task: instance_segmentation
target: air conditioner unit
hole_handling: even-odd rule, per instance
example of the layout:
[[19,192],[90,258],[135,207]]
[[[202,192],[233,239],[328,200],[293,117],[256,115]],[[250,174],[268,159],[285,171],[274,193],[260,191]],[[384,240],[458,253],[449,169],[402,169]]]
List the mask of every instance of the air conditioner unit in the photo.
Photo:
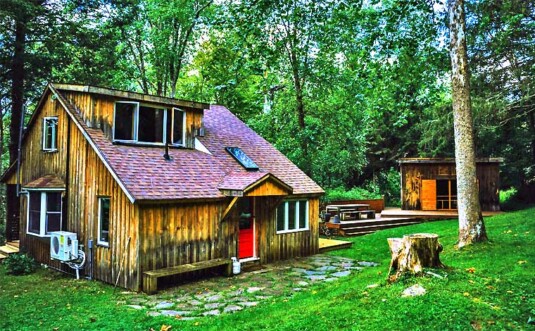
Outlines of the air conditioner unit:
[[78,245],[77,234],[75,233],[63,231],[58,231],[54,232],[51,232],[50,250],[51,258],[57,260],[64,262],[74,260],[78,258]]

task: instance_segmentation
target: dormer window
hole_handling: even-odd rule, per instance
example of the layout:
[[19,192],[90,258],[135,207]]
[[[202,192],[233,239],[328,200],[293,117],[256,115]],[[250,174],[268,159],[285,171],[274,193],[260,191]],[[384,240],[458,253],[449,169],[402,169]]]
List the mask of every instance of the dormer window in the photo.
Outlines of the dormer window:
[[172,128],[171,133],[172,131],[171,143],[174,145],[184,145],[186,128],[186,113],[178,108],[173,108],[172,113]]
[[42,141],[43,151],[57,151],[57,131],[58,117],[45,117],[43,124],[43,139]]
[[171,134],[169,142],[174,145],[183,146],[185,139],[185,128],[186,116],[185,112],[179,109],[175,108],[171,110],[141,105],[137,102],[132,102],[123,101],[115,103],[113,139],[116,142],[137,143],[162,145],[166,142],[167,134]]

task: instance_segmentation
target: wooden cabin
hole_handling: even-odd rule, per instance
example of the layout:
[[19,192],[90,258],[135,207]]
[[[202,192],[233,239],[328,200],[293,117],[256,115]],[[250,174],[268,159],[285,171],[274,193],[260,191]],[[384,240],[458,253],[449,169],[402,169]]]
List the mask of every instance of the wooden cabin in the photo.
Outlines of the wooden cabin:
[[[402,209],[407,210],[457,210],[457,195],[455,159],[451,158],[404,158],[399,160],[401,176],[401,191]],[[502,158],[480,158],[476,160],[477,181],[478,179],[481,207],[483,211],[499,211],[499,189],[500,183],[499,170],[499,166],[502,161]]]
[[20,237],[20,246],[39,262],[67,271],[71,269],[50,257],[50,236],[53,231],[66,231],[75,233],[86,254],[85,275],[109,283],[115,283],[118,277],[120,286],[134,290],[142,290],[147,272],[202,262],[228,260],[236,256],[241,262],[254,261],[264,263],[318,253],[319,198],[324,191],[269,143],[244,124],[225,107],[90,86],[48,84],[23,135],[20,163],[11,165],[1,179],[8,186],[8,224],[19,224],[19,229],[10,228],[9,238]]

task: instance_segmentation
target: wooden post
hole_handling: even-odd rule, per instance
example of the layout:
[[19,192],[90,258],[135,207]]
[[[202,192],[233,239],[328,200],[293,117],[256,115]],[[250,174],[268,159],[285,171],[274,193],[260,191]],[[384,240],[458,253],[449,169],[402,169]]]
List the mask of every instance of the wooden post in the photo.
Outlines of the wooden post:
[[[424,267],[435,268],[442,268],[444,267],[439,258],[439,254],[443,249],[442,245],[438,242],[438,235],[425,233],[414,234],[406,235],[402,238],[387,238],[391,253],[391,261],[388,275],[391,282],[396,281],[402,274],[407,272],[414,275],[421,274]],[[391,275],[392,270],[396,270],[395,274]]]

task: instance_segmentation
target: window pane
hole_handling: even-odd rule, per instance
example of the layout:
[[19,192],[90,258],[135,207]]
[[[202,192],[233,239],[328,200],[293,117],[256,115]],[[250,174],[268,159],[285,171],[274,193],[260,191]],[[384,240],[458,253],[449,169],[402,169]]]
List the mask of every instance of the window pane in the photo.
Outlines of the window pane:
[[123,103],[117,102],[115,105],[115,116],[114,123],[115,127],[114,132],[114,139],[121,140],[134,140],[134,112],[137,104],[127,103]]
[[277,231],[281,231],[285,230],[285,207],[286,203],[281,203],[277,208]]
[[28,232],[39,234],[40,232],[40,225],[41,203],[41,192],[31,192],[29,195],[30,199],[29,200],[29,221]]
[[108,243],[109,241],[109,225],[110,213],[109,215],[110,209],[110,199],[108,198],[99,198],[100,202],[99,229],[100,229],[98,241],[100,242],[104,242]]
[[47,212],[60,212],[61,210],[61,193],[57,192],[55,193],[47,193]]
[[48,234],[53,231],[60,231],[61,229],[61,213],[59,212],[47,212],[46,218],[46,233]]
[[306,228],[307,222],[307,201],[299,201],[299,228],[302,229]]
[[183,144],[184,124],[184,112],[177,109],[173,109],[173,115],[172,140],[172,144]]
[[289,201],[288,204],[288,230],[292,230],[296,229],[296,201]]
[[162,109],[151,108],[151,107],[140,106],[139,111],[138,137],[138,141],[145,142],[154,142],[163,143],[163,130],[164,124],[163,122],[164,110]]
[[56,149],[56,138],[57,122],[57,118],[46,118],[44,121],[44,144],[43,148],[46,150],[51,150]]

